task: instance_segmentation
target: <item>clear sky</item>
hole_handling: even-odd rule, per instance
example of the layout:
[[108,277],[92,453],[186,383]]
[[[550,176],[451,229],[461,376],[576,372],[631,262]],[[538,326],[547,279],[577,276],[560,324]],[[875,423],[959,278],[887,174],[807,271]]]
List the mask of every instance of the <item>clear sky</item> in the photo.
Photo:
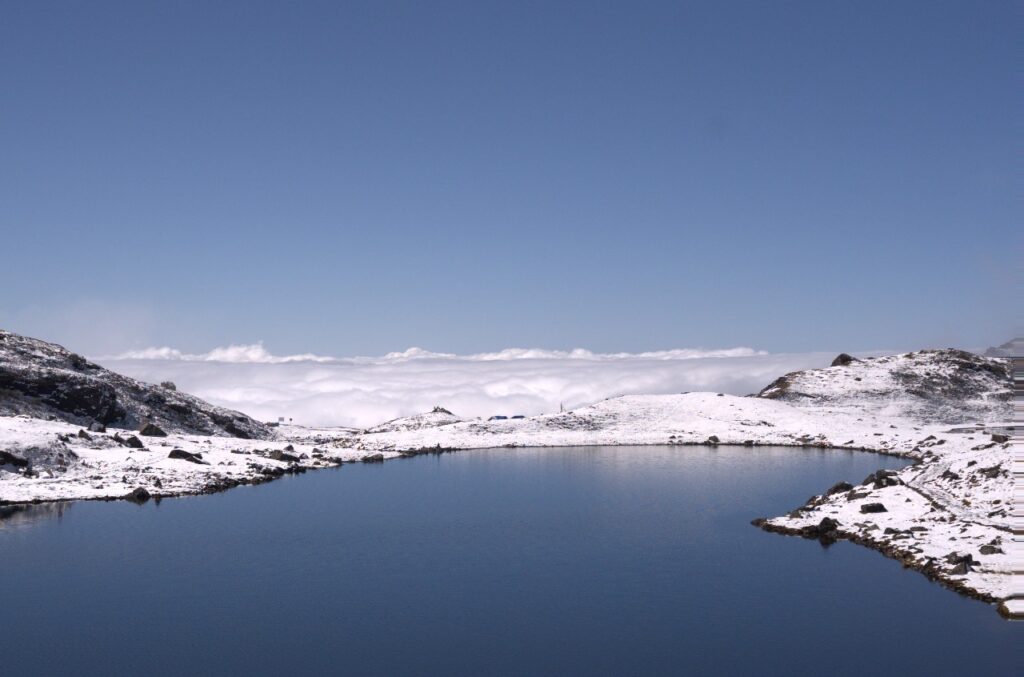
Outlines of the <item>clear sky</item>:
[[1021,11],[1011,2],[336,2],[61,2],[5,0],[0,7],[0,326],[96,353],[158,344],[194,351],[261,340],[274,352],[377,355],[414,346],[462,353],[522,347],[627,351],[744,345],[771,351],[986,346],[1024,330],[1020,265]]

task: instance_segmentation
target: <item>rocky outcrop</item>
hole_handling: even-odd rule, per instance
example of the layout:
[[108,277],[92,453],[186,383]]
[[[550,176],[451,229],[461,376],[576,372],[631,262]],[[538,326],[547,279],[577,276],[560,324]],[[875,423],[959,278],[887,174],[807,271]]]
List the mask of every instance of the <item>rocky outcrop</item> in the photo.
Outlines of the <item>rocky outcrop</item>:
[[150,385],[110,371],[58,345],[0,330],[0,415],[24,414],[36,418],[63,420],[97,431],[109,426],[135,430],[144,424],[168,432],[264,439],[271,436],[269,428],[241,413],[215,406],[169,387]]
[[857,361],[861,361],[845,353],[840,353],[833,361],[830,366],[845,366],[851,363]]

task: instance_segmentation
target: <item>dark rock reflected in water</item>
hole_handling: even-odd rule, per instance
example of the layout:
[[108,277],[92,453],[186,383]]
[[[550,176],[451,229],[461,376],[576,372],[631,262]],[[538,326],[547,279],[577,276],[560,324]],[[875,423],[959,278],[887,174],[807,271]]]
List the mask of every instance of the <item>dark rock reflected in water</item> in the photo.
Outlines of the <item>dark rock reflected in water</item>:
[[0,672],[7,675],[207,674],[496,675],[713,675],[1014,674],[1022,659],[1021,626],[1001,620],[991,606],[955,594],[871,550],[844,541],[823,549],[816,542],[770,534],[750,526],[752,517],[783,512],[841,480],[857,480],[879,468],[900,467],[901,460],[862,453],[780,448],[606,448],[489,450],[349,466],[209,496],[164,500],[162,505],[96,502],[27,507],[0,521],[0,555],[5,582],[0,613],[5,638]]
[[39,504],[25,504],[0,506],[0,529],[12,529],[31,526],[38,522],[53,519],[60,521],[66,512],[75,504],[71,502],[52,502]]

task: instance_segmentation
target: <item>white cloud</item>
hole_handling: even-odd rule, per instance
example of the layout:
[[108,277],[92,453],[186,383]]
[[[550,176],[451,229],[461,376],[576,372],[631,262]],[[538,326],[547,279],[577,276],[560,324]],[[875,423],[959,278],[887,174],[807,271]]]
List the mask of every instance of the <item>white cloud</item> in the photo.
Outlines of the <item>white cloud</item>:
[[527,415],[558,411],[560,404],[572,408],[622,394],[664,393],[703,390],[741,394],[755,392],[781,374],[795,370],[828,365],[833,355],[820,353],[774,355],[746,348],[719,350],[684,349],[643,353],[600,354],[580,349],[569,351],[514,349],[465,356],[414,349],[378,357],[335,358],[312,355],[274,356],[260,344],[228,346],[200,354],[186,354],[172,348],[154,348],[95,359],[109,368],[149,382],[174,381],[181,390],[268,421],[283,416],[311,425],[349,425],[365,427],[396,417],[420,413],[439,404],[464,417],[522,414]]
[[306,354],[277,357],[268,352],[261,343],[242,345],[232,345],[216,348],[206,353],[196,354],[188,354],[169,347],[154,347],[128,351],[114,356],[102,357],[97,359],[110,361],[133,360],[173,360],[195,362],[259,363],[316,362],[324,362],[335,361],[334,358],[322,357],[311,354]]

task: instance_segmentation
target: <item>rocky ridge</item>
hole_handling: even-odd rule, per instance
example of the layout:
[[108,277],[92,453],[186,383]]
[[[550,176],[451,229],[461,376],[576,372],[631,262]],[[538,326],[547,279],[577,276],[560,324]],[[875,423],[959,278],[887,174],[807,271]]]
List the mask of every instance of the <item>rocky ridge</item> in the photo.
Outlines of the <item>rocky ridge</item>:
[[263,439],[273,436],[269,427],[239,412],[215,406],[196,397],[180,392],[170,383],[152,385],[112,372],[58,345],[0,330],[0,416],[26,415],[35,418],[63,421],[85,427],[139,429],[149,424],[158,430],[188,434]]

